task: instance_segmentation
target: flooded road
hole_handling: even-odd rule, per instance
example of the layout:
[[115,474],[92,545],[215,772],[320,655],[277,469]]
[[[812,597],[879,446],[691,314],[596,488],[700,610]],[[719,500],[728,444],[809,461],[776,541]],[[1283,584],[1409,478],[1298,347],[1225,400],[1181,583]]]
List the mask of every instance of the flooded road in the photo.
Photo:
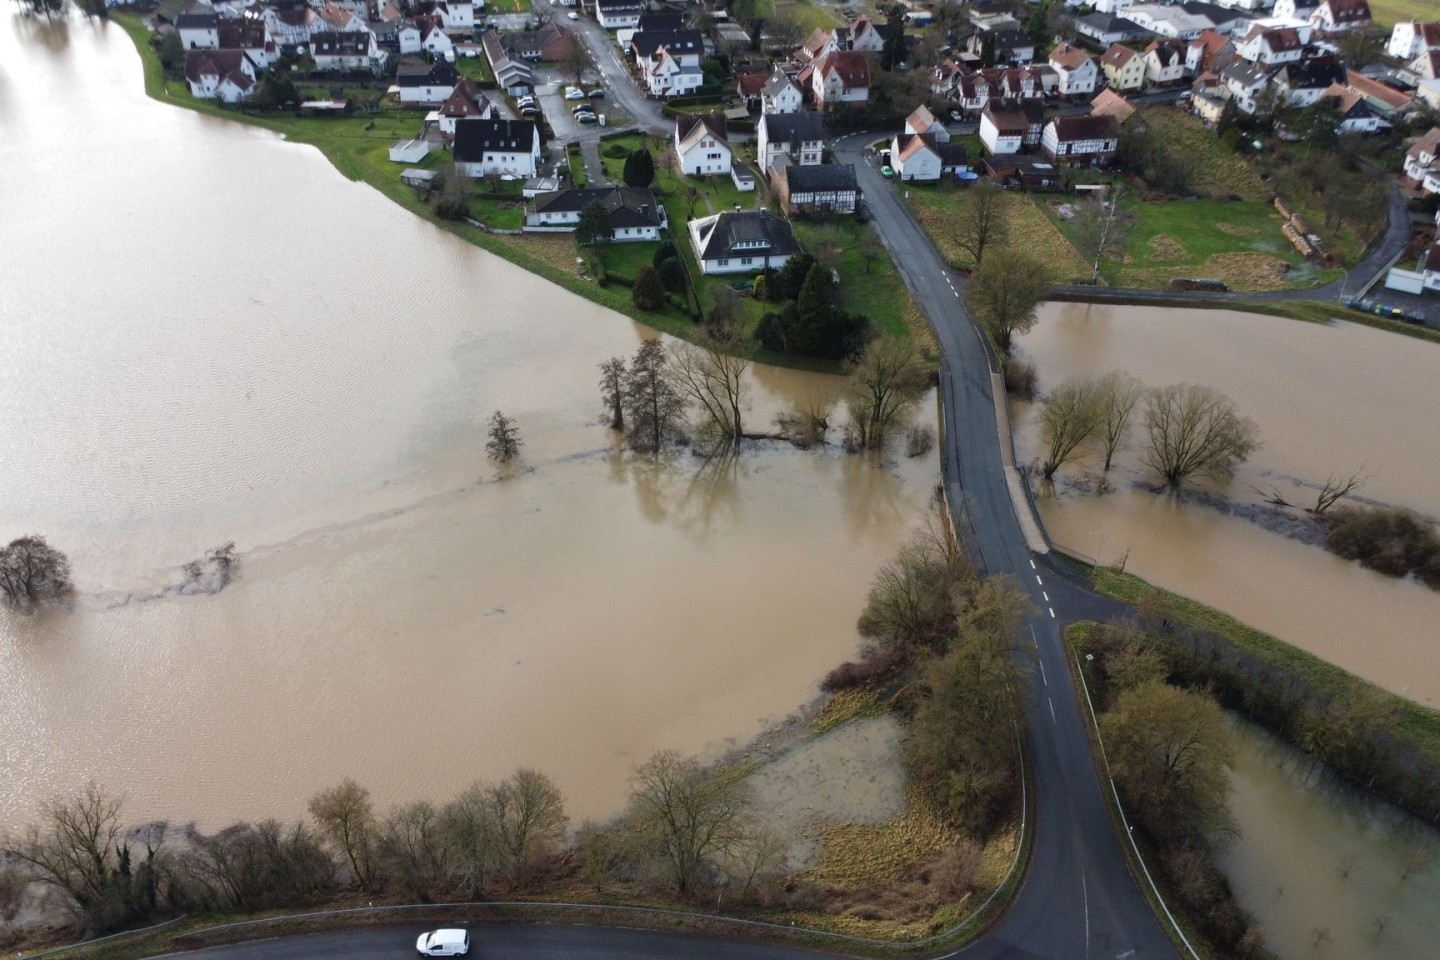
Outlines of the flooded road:
[[[1430,425],[1440,420],[1440,346],[1349,324],[1322,326],[1287,319],[1219,311],[1049,303],[1035,329],[1020,341],[1020,351],[1037,365],[1042,393],[1068,378],[1122,369],[1153,387],[1187,380],[1223,390],[1259,427],[1263,446],[1219,492],[1242,503],[1257,504],[1277,492],[1292,503],[1309,506],[1324,479],[1362,469],[1370,476],[1359,494],[1440,517],[1440,446],[1430,441]],[[1043,520],[1053,541],[1108,563],[1125,556],[1128,571],[1218,608],[1388,688],[1430,706],[1440,706],[1439,593],[1365,570],[1309,545],[1284,538],[1249,521],[1199,504],[1179,504],[1133,486],[1138,481],[1153,481],[1135,457],[1144,433],[1138,424],[1111,474],[1112,494],[1093,493],[1101,464],[1093,457],[1066,467],[1053,495],[1037,490]],[[1016,404],[1017,451],[1022,462],[1040,455],[1031,405]]]
[[[419,221],[368,187],[344,180],[315,149],[146,100],[132,43],[115,25],[27,20],[7,9],[0,17],[0,129],[0,242],[0,541],[39,532],[71,557],[78,593],[73,611],[32,620],[0,615],[0,828],[28,819],[37,801],[96,779],[128,794],[127,816],[202,821],[299,815],[309,794],[348,775],[371,787],[380,802],[445,798],[471,780],[533,765],[557,779],[573,817],[604,815],[622,803],[629,767],[656,749],[715,750],[813,697],[818,677],[857,647],[854,625],[871,575],[920,518],[939,470],[934,456],[876,464],[834,453],[765,448],[708,471],[687,454],[658,465],[618,457],[598,419],[597,363],[636,347],[643,329]],[[238,544],[242,578],[217,596],[149,598],[178,582],[180,565],[231,539]],[[838,386],[832,377],[757,370],[750,424],[762,429],[785,402]],[[484,458],[484,420],[498,407],[516,419],[524,440],[524,471],[500,483]]]

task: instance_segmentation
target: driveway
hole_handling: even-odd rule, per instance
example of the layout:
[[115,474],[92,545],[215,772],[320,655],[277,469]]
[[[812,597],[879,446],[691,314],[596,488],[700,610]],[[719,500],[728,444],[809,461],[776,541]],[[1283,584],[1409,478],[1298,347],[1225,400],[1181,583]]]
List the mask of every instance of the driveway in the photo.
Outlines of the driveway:
[[673,122],[663,116],[660,103],[642,95],[632,79],[628,66],[623,62],[613,37],[586,14],[573,22],[567,19],[568,9],[548,0],[532,0],[535,11],[549,16],[573,31],[589,51],[592,62],[592,72],[598,72],[607,97],[632,118],[633,122],[643,128],[668,135],[673,130]]

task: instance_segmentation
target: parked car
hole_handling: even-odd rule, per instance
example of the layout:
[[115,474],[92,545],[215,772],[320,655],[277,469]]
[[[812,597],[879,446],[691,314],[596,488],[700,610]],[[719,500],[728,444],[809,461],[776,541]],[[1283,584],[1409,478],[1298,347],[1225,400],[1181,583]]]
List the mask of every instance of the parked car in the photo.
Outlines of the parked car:
[[597,99],[605,97],[605,91],[599,87],[590,91],[588,95],[591,98],[595,98]]
[[420,935],[416,943],[417,953],[422,956],[456,956],[468,954],[470,942],[468,931],[461,929],[440,929]]
[[580,124],[592,124],[597,122],[597,116],[593,113],[582,113],[577,116],[576,119]]
[[579,15],[576,11],[571,11],[566,14],[569,20],[575,21],[579,19]]
[[518,111],[521,117],[527,119],[535,117],[540,112],[534,105],[528,105],[520,108]]
[[888,179],[895,177],[895,171],[888,164],[881,167],[880,172],[882,176]]
[[517,107],[533,106],[536,105],[536,98],[530,94],[517,98],[516,103]]
[[585,99],[585,94],[579,87],[570,86],[565,88],[564,97],[567,100],[581,100]]

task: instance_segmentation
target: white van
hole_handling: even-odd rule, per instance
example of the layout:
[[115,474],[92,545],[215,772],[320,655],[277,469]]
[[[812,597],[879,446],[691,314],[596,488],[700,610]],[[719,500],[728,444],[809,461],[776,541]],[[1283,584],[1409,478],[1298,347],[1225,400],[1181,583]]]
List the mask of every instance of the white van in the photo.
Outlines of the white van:
[[420,935],[416,943],[416,949],[420,956],[456,956],[468,954],[469,946],[469,932],[461,929],[440,929]]

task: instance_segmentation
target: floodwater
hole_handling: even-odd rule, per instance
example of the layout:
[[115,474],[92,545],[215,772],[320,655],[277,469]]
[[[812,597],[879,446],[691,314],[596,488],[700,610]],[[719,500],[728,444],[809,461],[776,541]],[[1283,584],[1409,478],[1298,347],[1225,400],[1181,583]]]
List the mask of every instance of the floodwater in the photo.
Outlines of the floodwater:
[[[1359,495],[1440,517],[1440,446],[1433,442],[1433,424],[1440,422],[1440,346],[1344,322],[1325,326],[1281,318],[1221,311],[1049,303],[1034,330],[1018,342],[1021,351],[1037,365],[1042,393],[1065,379],[1123,369],[1152,387],[1185,381],[1217,387],[1258,424],[1263,445],[1228,483],[1211,489],[1252,506],[1277,492],[1291,502],[1308,506],[1327,477],[1362,470],[1369,476]],[[1039,496],[1041,516],[1054,542],[1108,563],[1124,557],[1128,571],[1219,609],[1420,703],[1440,707],[1440,594],[1412,582],[1388,578],[1209,506],[1177,502],[1133,486],[1149,480],[1134,453],[1142,432],[1137,421],[1130,446],[1111,473],[1113,492],[1100,496],[1067,482],[1100,477],[1100,462],[1093,456],[1065,468],[1055,494]],[[1016,404],[1018,457],[1027,463],[1041,455],[1030,405]]]
[[[336,172],[315,149],[146,100],[132,42],[114,25],[36,21],[0,12],[0,468],[0,541],[35,531],[70,555],[79,592],[71,611],[30,619],[0,615],[0,828],[27,820],[38,801],[96,779],[128,794],[128,817],[202,821],[300,815],[310,794],[348,775],[371,787],[380,803],[446,798],[471,780],[533,765],[557,779],[573,817],[607,815],[622,804],[629,768],[657,749],[717,750],[813,697],[818,677],[856,649],[854,622],[872,574],[922,516],[938,471],[934,456],[885,462],[772,447],[705,470],[688,454],[657,465],[620,456],[598,420],[597,362],[635,349],[644,329],[439,231]],[[239,546],[241,579],[216,596],[175,596],[180,565],[231,539]],[[833,378],[757,369],[750,423],[762,429],[784,402],[837,386]],[[499,407],[517,419],[525,443],[523,469],[500,482],[483,458],[484,420]]]
[[1370,799],[1318,769],[1300,752],[1246,722],[1235,721],[1237,761],[1232,777],[1231,805],[1241,836],[1226,848],[1219,861],[1243,906],[1257,916],[1268,947],[1284,960],[1424,960],[1435,957],[1440,928],[1440,834],[1386,804]]

